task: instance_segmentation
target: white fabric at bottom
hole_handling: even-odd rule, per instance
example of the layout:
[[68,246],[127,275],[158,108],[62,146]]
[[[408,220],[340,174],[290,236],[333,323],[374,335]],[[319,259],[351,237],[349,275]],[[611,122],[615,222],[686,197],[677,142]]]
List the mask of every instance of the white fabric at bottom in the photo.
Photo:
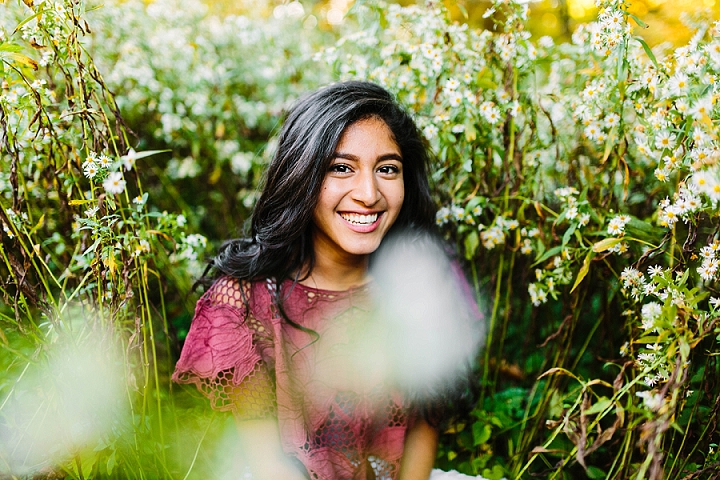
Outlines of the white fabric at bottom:
[[429,480],[488,480],[481,476],[469,476],[458,472],[454,470],[448,471],[444,471],[437,469],[433,469]]

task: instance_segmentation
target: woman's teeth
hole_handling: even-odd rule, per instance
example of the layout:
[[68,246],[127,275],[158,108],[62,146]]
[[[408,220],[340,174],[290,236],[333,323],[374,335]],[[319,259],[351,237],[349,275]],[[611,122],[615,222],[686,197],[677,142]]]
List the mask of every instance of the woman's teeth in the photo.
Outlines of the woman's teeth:
[[353,214],[343,213],[341,217],[350,223],[358,225],[367,225],[372,224],[377,221],[378,215],[377,213],[368,215]]

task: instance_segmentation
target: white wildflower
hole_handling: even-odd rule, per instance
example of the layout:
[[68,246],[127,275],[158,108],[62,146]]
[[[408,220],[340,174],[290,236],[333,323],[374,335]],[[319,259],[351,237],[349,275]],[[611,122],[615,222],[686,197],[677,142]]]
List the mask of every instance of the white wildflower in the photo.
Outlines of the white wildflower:
[[110,194],[118,194],[122,193],[125,189],[126,183],[121,172],[111,172],[102,184],[106,192]]

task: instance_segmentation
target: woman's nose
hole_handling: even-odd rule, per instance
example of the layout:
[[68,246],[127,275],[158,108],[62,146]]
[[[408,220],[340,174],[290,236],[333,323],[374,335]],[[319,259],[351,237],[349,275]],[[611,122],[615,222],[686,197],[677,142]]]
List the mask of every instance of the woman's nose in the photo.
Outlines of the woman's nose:
[[371,206],[378,202],[381,196],[375,175],[373,171],[369,172],[361,172],[357,175],[355,184],[353,190],[353,199],[367,206]]

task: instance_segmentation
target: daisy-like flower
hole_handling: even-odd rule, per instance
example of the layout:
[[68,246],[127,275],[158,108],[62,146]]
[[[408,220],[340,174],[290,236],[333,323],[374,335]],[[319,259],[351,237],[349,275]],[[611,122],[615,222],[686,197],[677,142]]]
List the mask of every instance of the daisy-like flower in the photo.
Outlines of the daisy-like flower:
[[145,201],[145,199],[142,195],[138,195],[132,200],[134,204],[139,205],[144,205]]
[[688,76],[683,73],[678,73],[670,78],[668,82],[668,91],[671,96],[680,96],[685,95],[689,86]]
[[675,169],[679,166],[681,155],[682,157],[682,152],[675,152],[671,155],[665,155],[662,159],[664,163],[664,169],[671,170]]
[[708,134],[699,127],[695,127],[692,131],[691,137],[697,146],[702,146],[709,142],[710,138]]
[[531,240],[527,238],[523,240],[523,243],[520,249],[521,254],[530,255],[533,251]]
[[575,219],[578,215],[578,208],[573,206],[566,211],[566,215],[565,215],[567,219]]
[[120,194],[125,190],[126,182],[123,178],[123,174],[120,172],[111,172],[102,184],[106,192],[110,194]]
[[151,251],[150,245],[148,241],[144,239],[141,239],[137,245],[136,243],[133,253],[132,252],[133,257],[136,257],[142,255],[143,253],[147,253]]
[[441,226],[449,222],[451,217],[451,210],[447,207],[442,207],[437,211],[436,216],[436,225]]
[[642,285],[644,282],[643,274],[636,269],[631,267],[626,267],[621,274],[621,279],[625,288]]
[[589,101],[593,100],[597,97],[599,92],[597,88],[593,85],[591,84],[586,87],[581,93],[581,97]]
[[454,78],[449,78],[445,83],[445,88],[450,91],[454,91],[460,86],[460,82]]
[[481,241],[484,247],[489,250],[493,249],[495,246],[505,244],[505,235],[502,229],[496,225],[486,230],[482,231],[480,234]]
[[658,318],[662,315],[662,305],[656,302],[651,302],[642,306],[641,313],[642,325],[644,330],[651,330],[655,328],[655,323]]
[[484,115],[488,122],[489,123],[493,125],[497,123],[500,119],[500,114],[499,110],[495,107],[494,107],[490,109]]
[[137,158],[137,154],[133,148],[130,148],[127,154],[121,157],[124,166],[126,170],[130,170],[135,167],[136,162]]
[[531,300],[534,306],[538,306],[547,301],[547,292],[536,283],[531,283],[528,288],[528,293],[530,294]]
[[2,223],[2,227],[5,234],[9,239],[13,239],[15,236],[8,226],[6,224]]
[[676,141],[677,136],[673,133],[668,131],[661,131],[656,137],[655,147],[660,150],[665,149],[669,149],[673,147]]
[[99,208],[98,206],[94,206],[89,208],[84,212],[87,218],[94,218],[99,210]]
[[619,217],[615,217],[609,221],[607,232],[610,234],[615,236],[619,236],[624,233],[624,229],[627,222],[623,218]]
[[668,170],[664,168],[659,168],[655,169],[654,174],[657,179],[662,182],[666,182],[668,178]]
[[597,123],[592,122],[584,129],[584,133],[587,138],[591,140],[597,140],[602,132],[602,131]]
[[449,97],[449,104],[453,107],[458,107],[462,104],[463,100],[463,96],[461,93],[457,92],[453,92]]
[[99,169],[95,162],[90,161],[86,161],[83,167],[83,172],[86,177],[91,179],[95,177],[99,171]]
[[620,11],[616,10],[608,14],[601,15],[600,19],[604,27],[610,30],[616,31],[622,29],[624,22],[624,14]]
[[588,224],[590,220],[590,214],[586,213],[582,213],[584,214],[581,214],[578,220],[578,224],[583,227],[587,225],[589,225]]
[[610,128],[614,127],[618,125],[620,120],[620,116],[618,114],[614,113],[609,113],[604,119],[604,124],[606,128]]
[[435,138],[437,135],[439,130],[438,129],[435,125],[431,124],[429,124],[423,129],[423,133],[427,139]]
[[97,162],[100,168],[106,169],[110,168],[112,164],[112,160],[109,156],[105,154],[102,154],[98,157]]
[[705,259],[702,264],[697,270],[703,280],[709,280],[713,279],[718,270],[719,261],[713,258],[711,259]]
[[674,205],[670,205],[669,207],[663,208],[659,215],[658,219],[661,225],[671,227],[676,223],[679,218],[679,211],[678,207]]
[[713,108],[712,96],[707,96],[698,100],[690,110],[690,114],[692,115],[695,120],[700,120],[710,115]]
[[658,265],[653,265],[655,266],[650,266],[648,269],[648,274],[650,277],[654,277],[662,274],[663,272],[663,268]]

